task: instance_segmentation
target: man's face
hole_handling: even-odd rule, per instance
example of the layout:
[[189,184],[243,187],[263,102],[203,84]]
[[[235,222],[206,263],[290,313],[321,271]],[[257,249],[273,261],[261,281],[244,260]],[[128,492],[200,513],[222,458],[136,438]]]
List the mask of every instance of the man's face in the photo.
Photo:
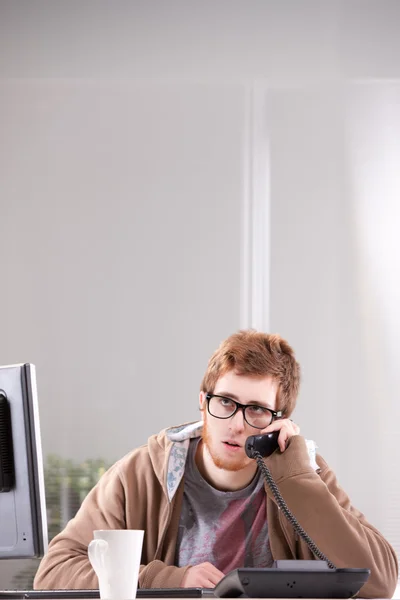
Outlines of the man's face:
[[[207,402],[205,398],[205,394],[200,392],[200,408],[203,413],[204,424],[203,433],[203,440],[214,463],[217,467],[230,471],[238,471],[255,462],[246,455],[244,447],[247,436],[257,435],[261,432],[247,423],[244,419],[243,411],[239,409],[234,416],[227,419],[219,419],[210,415],[207,410]],[[234,371],[230,371],[218,380],[214,390],[214,394],[225,396],[244,404],[257,404],[276,411],[276,398],[279,384],[270,377],[253,377],[237,375]]]

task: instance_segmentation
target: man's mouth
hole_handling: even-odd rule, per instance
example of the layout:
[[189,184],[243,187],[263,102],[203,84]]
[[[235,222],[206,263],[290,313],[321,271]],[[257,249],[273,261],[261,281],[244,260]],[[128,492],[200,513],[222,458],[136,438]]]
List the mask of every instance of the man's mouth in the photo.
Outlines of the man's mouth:
[[222,442],[226,445],[230,447],[236,447],[240,448],[241,446],[236,441],[232,440],[226,440]]

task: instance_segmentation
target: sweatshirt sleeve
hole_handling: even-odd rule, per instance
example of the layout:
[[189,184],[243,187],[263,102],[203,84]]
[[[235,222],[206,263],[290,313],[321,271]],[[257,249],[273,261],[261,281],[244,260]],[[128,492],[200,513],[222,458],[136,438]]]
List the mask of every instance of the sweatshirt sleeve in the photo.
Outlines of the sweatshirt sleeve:
[[281,454],[278,450],[265,461],[270,470],[286,503],[302,527],[325,555],[337,568],[369,568],[371,572],[369,579],[360,591],[359,597],[370,598],[391,598],[396,587],[398,575],[398,566],[395,552],[379,531],[370,525],[362,513],[351,505],[350,499],[338,483],[334,473],[320,456],[316,458],[321,471],[317,473],[311,466],[305,441],[302,436],[294,436],[290,441],[288,448]]
[[139,586],[142,588],[172,588],[181,587],[183,578],[186,572],[191,566],[181,567],[171,566],[166,564],[159,560],[155,560],[146,565],[142,565],[140,570],[139,579]]
[[[98,589],[98,579],[89,561],[87,549],[90,542],[93,538],[93,531],[104,529],[126,529],[125,506],[125,490],[122,477],[119,471],[117,463],[104,475],[84,500],[75,517],[71,519],[63,531],[52,540],[49,546],[48,551],[40,563],[34,582],[34,589]],[[155,560],[140,566],[139,587],[179,587],[187,569],[170,566],[159,560]]]

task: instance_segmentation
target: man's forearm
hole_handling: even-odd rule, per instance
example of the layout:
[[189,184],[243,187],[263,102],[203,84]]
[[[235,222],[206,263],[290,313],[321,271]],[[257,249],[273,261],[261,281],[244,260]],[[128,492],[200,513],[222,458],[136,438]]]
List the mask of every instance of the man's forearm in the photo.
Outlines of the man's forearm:
[[87,555],[79,554],[71,557],[71,552],[65,549],[59,549],[53,548],[43,559],[40,565],[34,581],[34,589],[39,589],[43,590],[50,589],[98,589],[98,580],[96,575],[92,568]]
[[[71,553],[61,549],[54,549],[48,557],[44,558],[34,581],[34,589],[98,589],[98,579],[86,555],[67,556]],[[180,587],[185,574],[189,567],[177,567],[167,565],[161,561],[157,560],[140,566],[139,587],[154,588]]]
[[143,588],[170,588],[181,587],[183,579],[187,570],[191,567],[179,567],[167,565],[163,562],[158,560],[155,560],[146,565],[141,565],[139,577],[139,586]]

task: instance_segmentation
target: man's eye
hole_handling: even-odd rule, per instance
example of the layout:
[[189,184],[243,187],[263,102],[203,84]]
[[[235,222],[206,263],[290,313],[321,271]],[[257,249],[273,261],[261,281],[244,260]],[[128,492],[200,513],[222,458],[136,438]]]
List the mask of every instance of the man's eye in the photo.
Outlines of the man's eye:
[[222,405],[223,406],[231,406],[233,401],[227,398],[220,398],[220,402]]
[[255,415],[259,415],[264,414],[265,410],[263,407],[257,406],[254,405],[249,407],[251,414]]

